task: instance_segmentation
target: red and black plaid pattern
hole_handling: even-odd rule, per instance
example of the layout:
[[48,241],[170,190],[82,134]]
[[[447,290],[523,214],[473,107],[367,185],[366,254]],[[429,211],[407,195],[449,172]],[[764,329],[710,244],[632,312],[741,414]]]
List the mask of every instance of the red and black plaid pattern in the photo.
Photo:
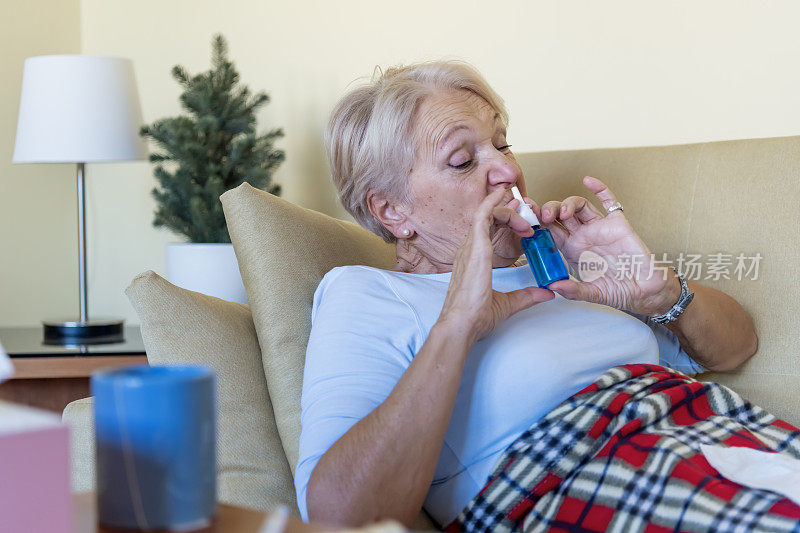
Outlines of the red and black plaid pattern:
[[800,533],[800,506],[773,492],[747,488],[722,477],[705,459],[699,448],[702,443],[745,447],[788,454],[800,460],[800,430],[753,405],[722,385],[697,381],[671,369],[653,365],[624,365],[607,370],[596,382],[575,394],[534,424],[507,449],[484,487],[445,531],[544,531],[548,530],[644,532],[691,531],[788,531]]

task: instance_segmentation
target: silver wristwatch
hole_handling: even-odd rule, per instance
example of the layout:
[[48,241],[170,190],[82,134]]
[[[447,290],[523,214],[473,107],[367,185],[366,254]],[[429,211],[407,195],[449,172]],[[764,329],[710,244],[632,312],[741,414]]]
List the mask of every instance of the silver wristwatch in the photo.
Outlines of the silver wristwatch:
[[677,269],[673,267],[681,287],[681,293],[677,302],[670,310],[663,314],[651,317],[654,322],[660,324],[667,324],[676,320],[685,310],[693,299],[695,293],[689,293],[688,285],[684,277]]

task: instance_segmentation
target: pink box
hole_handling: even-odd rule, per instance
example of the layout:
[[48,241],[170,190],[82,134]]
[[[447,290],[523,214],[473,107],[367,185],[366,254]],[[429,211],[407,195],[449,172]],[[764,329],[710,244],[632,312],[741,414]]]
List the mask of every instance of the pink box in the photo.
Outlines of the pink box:
[[32,533],[37,532],[68,533],[72,531],[72,499],[70,484],[69,430],[56,414],[11,403],[0,402],[0,530],[4,533]]

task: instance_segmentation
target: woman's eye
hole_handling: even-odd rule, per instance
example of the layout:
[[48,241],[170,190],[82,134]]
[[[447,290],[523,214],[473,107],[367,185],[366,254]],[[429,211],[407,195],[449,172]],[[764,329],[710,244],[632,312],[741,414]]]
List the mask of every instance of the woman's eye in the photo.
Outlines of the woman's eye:
[[471,165],[472,161],[472,159],[458,165],[450,165],[451,167],[456,169],[461,170],[468,168]]
[[496,148],[500,151],[506,151],[511,148],[512,145],[507,145]]

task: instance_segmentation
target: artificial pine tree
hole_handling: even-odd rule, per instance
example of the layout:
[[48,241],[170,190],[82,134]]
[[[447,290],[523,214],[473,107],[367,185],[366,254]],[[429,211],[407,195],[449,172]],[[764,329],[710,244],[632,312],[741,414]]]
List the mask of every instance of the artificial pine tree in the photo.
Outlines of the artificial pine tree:
[[[273,148],[273,142],[284,135],[281,129],[274,129],[262,135],[257,135],[255,111],[270,100],[264,91],[251,96],[248,87],[239,84],[239,74],[227,56],[227,43],[219,33],[212,38],[212,69],[192,77],[182,66],[173,66],[172,75],[185,88],[180,97],[182,108],[189,114],[159,120],[140,129],[140,135],[152,139],[163,152],[150,154],[149,161],[156,164],[154,174],[159,186],[151,191],[157,203],[153,225],[166,227],[187,237],[194,243],[229,243],[230,239],[219,195],[245,182],[276,195],[280,194],[280,186],[271,183],[272,173],[284,159],[284,151]],[[171,170],[166,169],[164,163],[170,164]]]

